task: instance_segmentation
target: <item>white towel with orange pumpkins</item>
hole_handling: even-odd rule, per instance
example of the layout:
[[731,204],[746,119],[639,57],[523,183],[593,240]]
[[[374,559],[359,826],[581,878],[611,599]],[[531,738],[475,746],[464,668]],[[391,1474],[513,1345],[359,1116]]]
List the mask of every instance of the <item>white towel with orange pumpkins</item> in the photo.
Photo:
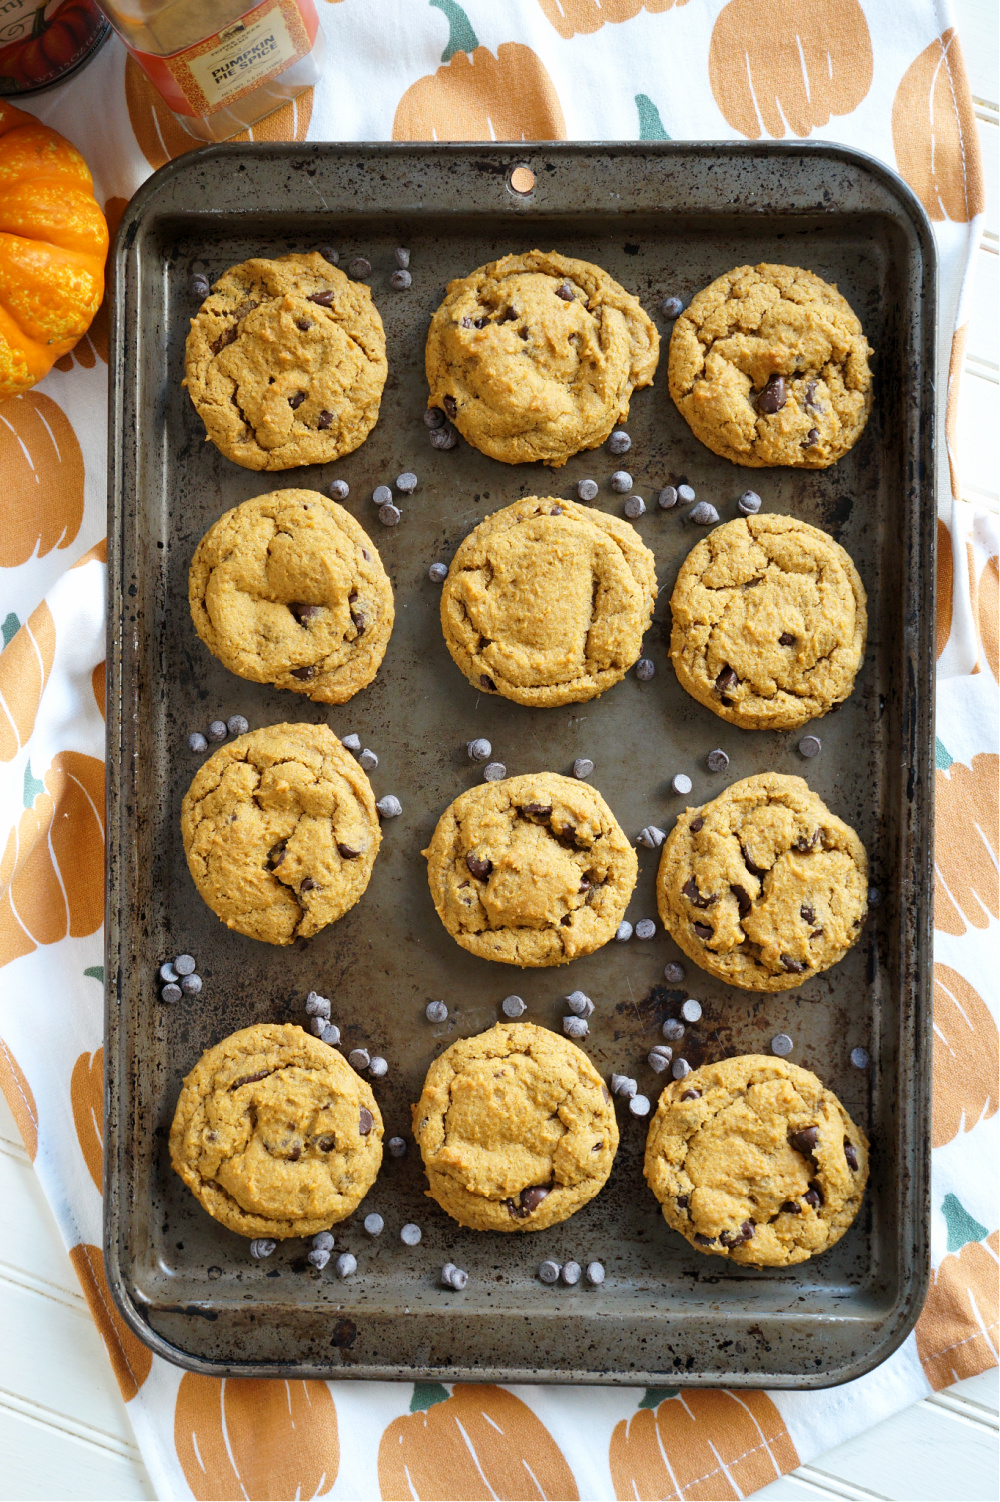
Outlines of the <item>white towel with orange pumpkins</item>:
[[[329,63],[320,85],[254,129],[255,139],[829,138],[862,148],[904,175],[930,214],[940,254],[942,430],[939,539],[937,823],[931,1296],[913,1335],[874,1373],[832,1392],[695,1391],[239,1381],[186,1374],[149,1352],[123,1324],[109,1297],[100,1252],[105,454],[107,319],[103,308],[89,333],[35,389],[0,406],[0,1080],[64,1235],[121,1387],[145,1461],[160,1497],[612,1498],[744,1495],[931,1391],[997,1363],[998,1210],[995,1178],[997,1111],[997,518],[961,501],[953,421],[962,357],[968,270],[981,225],[983,186],[972,107],[958,38],[947,5],[926,0],[440,0],[320,0]],[[72,81],[26,103],[85,153],[113,228],[130,196],[153,169],[194,145],[115,40]]]

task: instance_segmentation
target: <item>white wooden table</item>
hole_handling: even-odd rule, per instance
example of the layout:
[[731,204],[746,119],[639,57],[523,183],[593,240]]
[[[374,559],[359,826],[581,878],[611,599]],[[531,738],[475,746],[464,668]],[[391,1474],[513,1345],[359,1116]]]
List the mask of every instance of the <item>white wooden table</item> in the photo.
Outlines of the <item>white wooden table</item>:
[[[6,1105],[0,1096],[0,1356],[0,1502],[58,1499],[87,1502],[153,1498],[154,1493],[134,1442],[127,1413],[60,1238]],[[765,1488],[756,1497],[808,1502],[815,1498],[898,1499],[903,1502],[995,1502],[998,1497],[998,1373],[994,1370],[925,1400]],[[955,7],[974,96],[987,184],[988,215],[980,249],[959,417],[963,489],[969,499],[998,506],[996,442],[1000,426],[1000,387],[998,383],[998,305],[1000,301],[1000,151],[997,0],[956,0]]]

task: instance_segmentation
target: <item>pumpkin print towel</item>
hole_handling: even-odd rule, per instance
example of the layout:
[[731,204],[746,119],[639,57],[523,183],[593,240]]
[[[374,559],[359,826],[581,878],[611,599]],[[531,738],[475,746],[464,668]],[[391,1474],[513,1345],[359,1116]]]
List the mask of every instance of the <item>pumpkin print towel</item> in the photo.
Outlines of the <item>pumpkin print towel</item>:
[[[955,422],[968,302],[967,270],[980,230],[984,184],[962,50],[946,3],[927,0],[531,0],[379,0],[320,0],[329,61],[323,82],[240,139],[837,139],[874,154],[905,177],[932,221],[941,267],[937,811],[933,1071],[932,1287],[917,1329],[883,1367],[833,1394],[287,1381],[226,1381],[183,1372],[150,1354],[123,1323],[109,1295],[101,1255],[103,758],[107,308],[39,385],[0,405],[0,1082],[59,1222],[161,1498],[500,1498],[729,1498],[742,1497],[923,1395],[997,1363],[1000,1223],[993,1176],[974,1167],[995,1157],[997,1130],[997,881],[998,537],[996,519],[961,500]],[[153,170],[195,145],[114,40],[72,81],[25,103],[84,152],[112,236],[129,197]]]

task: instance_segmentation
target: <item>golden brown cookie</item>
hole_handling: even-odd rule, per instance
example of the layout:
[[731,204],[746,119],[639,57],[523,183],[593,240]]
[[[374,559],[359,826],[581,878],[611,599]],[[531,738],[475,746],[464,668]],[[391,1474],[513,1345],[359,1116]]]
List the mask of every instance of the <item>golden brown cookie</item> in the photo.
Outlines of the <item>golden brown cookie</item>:
[[220,517],[198,543],[189,573],[189,601],[195,627],[206,646],[232,671],[245,678],[301,693],[318,702],[342,704],[373,680],[385,653],[394,619],[392,588],[374,544],[354,518],[338,504],[317,491],[288,489],[249,499]]
[[186,342],[185,385],[210,438],[229,459],[252,470],[274,470],[330,462],[360,447],[376,422],[387,373],[384,328],[368,287],[352,281],[315,251],[273,259],[255,258],[229,269],[216,283],[192,323]]
[[750,1054],[703,1066],[664,1089],[648,1133],[644,1173],[668,1224],[700,1251],[757,1266],[791,1266],[828,1249],[845,1233],[860,1207],[868,1176],[868,1141],[833,1093],[812,1073],[785,1060]]
[[222,746],[199,768],[183,800],[181,816],[182,838],[190,872],[203,900],[231,930],[281,946],[313,935],[351,909],[367,888],[381,837],[373,793],[364,771],[326,725],[284,723],[249,732]]
[[789,516],[767,514],[734,520],[713,530],[691,550],[680,569],[671,599],[673,621],[670,654],[679,681],[688,693],[728,722],[751,729],[790,729],[823,715],[850,695],[865,650],[867,619],[865,590],[849,554],[825,532]]
[[654,558],[630,523],[566,500],[529,497],[487,517],[460,543],[444,585],[441,604],[442,630],[453,659],[474,687],[524,704],[546,707],[590,700],[620,680],[639,657],[643,634],[650,624],[657,591]]
[[449,284],[445,299],[431,319],[425,355],[430,407],[441,408],[465,438],[481,452],[507,463],[540,461],[556,468],[580,450],[598,447],[618,422],[627,419],[632,391],[652,384],[659,353],[659,334],[637,300],[598,266],[554,253],[535,251],[494,261]]
[[867,913],[868,867],[865,849],[854,830],[830,812],[802,778],[767,772],[738,781],[704,807],[685,809],[664,844],[657,879],[657,902],[661,920],[682,950],[702,968],[730,984],[754,991],[779,991],[795,987],[839,961],[858,938]]
[[369,1084],[354,1071],[339,1052],[293,1025],[258,1024],[238,1031],[205,1052],[183,1082],[170,1133],[170,1159],[175,1170],[208,1213],[226,1227],[246,1237],[311,1237],[350,1215],[374,1183],[381,1163],[383,1122]]
[[535,773],[474,786],[455,800],[440,818],[427,850],[429,886],[439,917],[460,946],[483,958],[530,968],[558,965],[595,951],[612,938],[624,914],[637,877],[637,856],[600,793],[584,782],[552,773]]
[[595,1196],[607,1181],[618,1145],[618,1129],[610,1095],[589,1058],[574,1043],[532,1023],[499,1024],[481,1035],[457,1040],[430,1066],[419,1102],[412,1109],[414,1134],[421,1152],[430,1187],[428,1193],[460,1224],[471,1229],[510,1232],[541,1230],[567,1219]]
[[836,287],[800,267],[765,264],[740,267],[718,278],[696,296],[675,323],[670,345],[668,375],[670,394],[697,438],[713,452],[739,465],[754,467],[779,465],[821,470],[837,461],[852,447],[865,427],[872,400],[868,355],[872,353],[857,317]]

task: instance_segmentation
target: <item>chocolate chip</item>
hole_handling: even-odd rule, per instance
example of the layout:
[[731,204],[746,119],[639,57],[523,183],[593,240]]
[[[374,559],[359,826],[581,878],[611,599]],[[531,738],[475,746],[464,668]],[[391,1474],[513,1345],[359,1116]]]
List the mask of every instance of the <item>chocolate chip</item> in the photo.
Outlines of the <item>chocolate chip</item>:
[[748,1241],[754,1238],[755,1228],[751,1221],[745,1221],[741,1227],[741,1233],[743,1241]]
[[819,738],[815,736],[810,735],[802,738],[798,744],[799,753],[804,757],[809,758],[814,758],[819,754],[822,748],[822,744]]
[[583,780],[589,777],[595,769],[595,765],[593,761],[585,757],[580,757],[575,760],[573,766],[573,776],[578,780]]
[[593,1286],[599,1286],[605,1281],[605,1270],[603,1266],[600,1262],[594,1261],[587,1265],[586,1274],[587,1281]]
[[444,396],[442,404],[445,412],[449,418],[454,418],[457,414],[457,404],[453,396],[449,394]]
[[745,516],[758,513],[762,505],[761,497],[755,491],[749,490],[742,494],[737,503],[738,510]]
[[860,1069],[868,1069],[870,1062],[870,1056],[868,1051],[862,1047],[856,1047],[851,1051],[850,1060],[853,1067]]
[[801,1207],[798,1202],[789,1200],[782,1203],[779,1210],[784,1213],[797,1214],[801,1214]]
[[330,1251],[324,1248],[319,1248],[315,1247],[308,1252],[306,1260],[319,1272],[325,1269],[330,1260]]
[[635,671],[637,679],[644,682],[649,681],[654,677],[656,669],[652,660],[647,658],[640,658],[636,664]]
[[669,962],[664,968],[664,977],[669,984],[680,984],[685,978],[685,970],[682,964],[675,962]]
[[289,610],[300,625],[305,625],[320,612],[320,607],[316,605],[293,602],[288,605]]
[[738,676],[734,669],[728,665],[724,665],[717,677],[715,681],[715,687],[721,692],[735,687],[739,682]]
[[571,1012],[577,1016],[588,1017],[592,1015],[595,1009],[593,1002],[586,994],[579,990],[575,990],[565,998]]
[[268,1238],[254,1238],[250,1243],[250,1254],[255,1260],[265,1259],[271,1256],[276,1248],[276,1241]]
[[384,1057],[376,1055],[371,1058],[368,1071],[373,1078],[380,1079],[386,1076],[388,1069],[388,1064]]
[[489,675],[485,674],[480,674],[480,683],[482,687],[489,691],[496,692],[496,687],[495,683]]
[[331,1014],[331,1003],[329,999],[322,996],[314,991],[310,991],[307,996],[305,1006],[307,1016],[328,1019]]
[[687,1209],[689,1205],[689,1195],[681,1195],[676,1198],[675,1202],[678,1208]]
[[587,478],[579,481],[577,485],[577,494],[581,500],[589,502],[596,498],[599,488],[596,482],[592,479]]
[[750,897],[746,890],[742,886],[734,884],[730,889],[737,900],[738,906],[739,916],[741,920],[750,915],[752,905]]
[[317,668],[310,664],[292,670],[290,675],[300,681],[307,682],[312,680],[317,675]]
[[[356,629],[358,639],[363,636],[366,626],[366,619],[362,611],[351,604],[350,609],[351,617]],[[367,753],[368,758],[375,756],[373,752],[362,752],[361,763],[365,770],[371,770],[377,767],[377,758],[371,766],[366,766],[364,759]]]
[[388,794],[376,802],[376,808],[382,818],[394,818],[402,815],[402,806],[398,798],[394,795]]
[[526,1004],[521,997],[514,995],[509,995],[501,1002],[501,1008],[505,1016],[512,1019],[519,1017],[526,1011]]
[[536,803],[531,803],[524,806],[521,810],[522,814],[532,819],[536,819],[541,822],[546,822],[551,818],[553,810],[551,806],[547,806]]
[[488,782],[494,782],[502,780],[507,776],[507,768],[502,762],[496,761],[492,761],[487,764],[483,771],[483,779]]
[[626,1075],[613,1073],[611,1077],[611,1088],[614,1095],[624,1099],[629,1099],[637,1093],[637,1082]]
[[225,721],[217,720],[213,720],[209,725],[207,729],[208,740],[217,743],[224,741],[228,734],[228,727]]
[[706,909],[718,901],[718,895],[714,894],[706,898],[702,896],[697,886],[695,878],[691,876],[682,889],[683,893],[692,904],[702,909]]
[[695,1233],[693,1238],[695,1242],[700,1245],[709,1246],[714,1245],[716,1238],[707,1236],[701,1233]]
[[407,1147],[405,1140],[401,1137],[396,1136],[389,1139],[387,1144],[390,1155],[394,1157],[400,1158],[406,1155]]
[[804,963],[786,954],[780,955],[780,962],[787,973],[803,974],[807,967]]
[[486,881],[492,873],[493,865],[489,859],[481,858],[469,852],[465,859],[466,866],[470,872],[477,880]]
[[881,890],[874,886],[870,886],[868,891],[867,901],[870,908],[876,907],[881,903],[882,895]]
[[814,399],[817,382],[812,380],[807,383],[804,395],[804,404],[808,407],[814,406]]
[[708,502],[701,501],[688,513],[687,520],[699,525],[712,526],[718,523],[720,519],[717,509]]
[[287,841],[283,840],[273,846],[269,851],[266,860],[267,868],[271,870],[275,869],[281,864],[285,857]]
[[680,1099],[682,1102],[700,1098],[702,1097],[702,1092],[699,1090],[694,1089],[685,1091],[681,1094]]
[[705,942],[713,937],[714,931],[710,926],[696,921],[692,926],[696,935]]
[[780,1032],[771,1039],[771,1049],[772,1053],[779,1057],[786,1057],[793,1051],[793,1041],[789,1035]]
[[362,280],[371,274],[371,264],[366,258],[358,256],[352,259],[348,264],[347,271],[352,280]]
[[308,296],[308,300],[320,306],[329,308],[333,303],[336,295],[334,289],[325,289],[317,293]]
[[805,440],[802,442],[801,447],[808,448],[814,446],[818,443],[819,437],[819,432],[815,427],[810,429]]
[[670,1067],[673,1055],[672,1049],[667,1045],[657,1045],[648,1053],[647,1062],[656,1074],[662,1073]]
[[659,849],[667,838],[664,831],[656,826],[649,825],[643,828],[637,837],[637,842],[650,849]]
[[859,1168],[859,1162],[856,1150],[853,1144],[848,1139],[844,1139],[844,1150],[845,1158],[849,1167],[852,1171],[857,1172]]
[[160,994],[163,1001],[169,1003],[175,1003],[181,1000],[183,994],[180,986],[176,982],[172,982],[165,985],[161,990]]
[[328,487],[328,493],[334,500],[341,501],[346,499],[349,495],[349,485],[344,480],[333,480]]
[[188,287],[191,294],[200,300],[207,298],[210,294],[211,289],[208,277],[202,273],[193,273],[188,280]]
[[633,483],[632,477],[628,472],[621,470],[612,474],[610,482],[612,490],[620,494],[628,493],[632,489]]
[[668,296],[661,301],[661,309],[665,317],[671,320],[675,320],[679,317],[683,310],[684,305],[681,299],[676,296]]
[[334,419],[332,413],[324,409],[319,414],[317,421],[317,430],[327,430],[332,424]]
[[408,495],[414,493],[418,485],[418,477],[412,472],[406,471],[397,476],[396,481],[396,488],[402,494]]
[[167,961],[160,966],[158,974],[160,979],[167,983],[176,983],[179,978],[178,973],[171,961]]
[[445,419],[444,415],[440,408],[434,407],[430,407],[425,409],[422,415],[425,426],[429,429],[439,429],[444,425]]
[[296,410],[306,399],[307,395],[305,391],[299,391],[288,399],[288,403],[292,410]]
[[624,505],[623,510],[626,517],[631,520],[637,519],[644,514],[646,509],[644,501],[642,497],[635,495],[629,496]]
[[200,732],[195,732],[188,736],[187,744],[190,751],[195,754],[200,754],[207,750],[208,744],[206,737]]
[[318,884],[312,876],[307,876],[301,881],[299,890],[301,894],[312,890],[316,888]]
[[401,512],[391,501],[380,505],[378,514],[380,522],[385,526],[397,526],[401,518]]
[[637,939],[645,941],[651,940],[655,936],[656,926],[654,921],[648,918],[639,920],[635,926],[635,935]]
[[558,1282],[561,1270],[561,1265],[552,1260],[545,1260],[540,1265],[538,1271],[538,1277],[543,1283],[550,1284],[554,1284]]
[[525,1214],[529,1215],[537,1209],[550,1192],[550,1186],[534,1186],[522,1190],[519,1197],[521,1206]]
[[638,1117],[644,1117],[648,1115],[651,1108],[651,1104],[648,1098],[643,1094],[637,1093],[629,1098],[629,1109],[632,1114]]
[[774,374],[769,379],[757,399],[758,410],[768,415],[773,415],[782,409],[785,404],[787,397],[784,377],[779,374]]
[[196,974],[191,974],[183,977],[180,983],[182,992],[184,996],[192,996],[200,994],[203,984],[201,977]]
[[555,505],[550,510],[548,514],[551,516],[560,516],[564,514],[564,510],[561,506]]
[[212,352],[217,355],[225,348],[235,342],[238,336],[239,328],[239,323],[234,323],[212,343],[210,347]]
[[447,565],[442,562],[433,562],[428,569],[428,577],[434,584],[442,584],[447,577],[448,571]]
[[448,425],[431,432],[429,436],[432,448],[442,451],[452,450],[458,444],[458,436],[455,430]]
[[339,841],[337,845],[338,852],[343,860],[353,860],[359,858],[361,851]]
[[797,1151],[805,1157],[811,1157],[819,1141],[819,1128],[815,1124],[789,1135],[789,1143]]
[[668,485],[661,489],[658,496],[658,504],[661,509],[672,509],[678,504],[678,493],[675,487]]
[[794,842],[793,848],[800,852],[806,852],[816,847],[821,837],[820,832],[817,828],[810,837],[801,834]]
[[671,781],[671,789],[676,795],[683,796],[689,795],[692,790],[693,785],[689,776],[683,773],[679,773],[674,775]]
[[704,826],[705,821],[703,817],[699,816],[692,820],[689,826],[689,831],[695,834],[699,832]]
[[620,429],[612,432],[608,441],[608,448],[610,453],[615,456],[624,455],[631,447],[631,439],[627,432]]
[[295,321],[296,328],[303,332],[308,331],[313,325],[312,320],[300,319]]
[[412,284],[412,277],[410,272],[406,268],[401,268],[392,273],[389,279],[390,285],[394,290],[401,291],[408,290]]
[[683,1079],[692,1072],[692,1067],[686,1059],[678,1058],[673,1063],[671,1067],[672,1079],[679,1080]]
[[374,1119],[372,1114],[366,1107],[361,1107],[359,1115],[359,1134],[366,1137],[371,1131],[374,1125]]
[[796,639],[791,633],[783,632],[779,637],[779,644],[786,646],[793,645]]
[[567,283],[563,283],[555,289],[555,295],[562,300],[567,302],[575,300],[575,294],[573,288]]
[[570,1015],[562,1018],[562,1025],[565,1036],[575,1040],[580,1040],[589,1034],[589,1025],[584,1018]]
[[821,1190],[817,1184],[811,1183],[808,1191],[803,1197],[805,1203],[814,1209],[819,1209],[824,1202]]
[[719,747],[709,752],[706,758],[706,764],[709,771],[716,773],[725,771],[729,765],[730,759],[727,753]]
[[341,1036],[339,1027],[318,1017],[311,1024],[312,1029],[322,1042],[331,1047],[339,1046]]

